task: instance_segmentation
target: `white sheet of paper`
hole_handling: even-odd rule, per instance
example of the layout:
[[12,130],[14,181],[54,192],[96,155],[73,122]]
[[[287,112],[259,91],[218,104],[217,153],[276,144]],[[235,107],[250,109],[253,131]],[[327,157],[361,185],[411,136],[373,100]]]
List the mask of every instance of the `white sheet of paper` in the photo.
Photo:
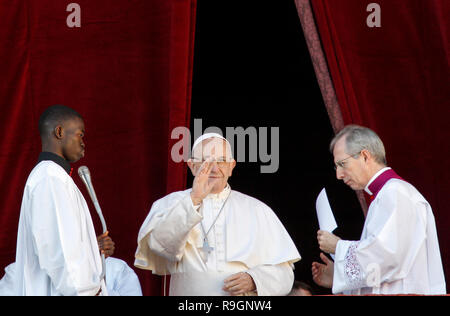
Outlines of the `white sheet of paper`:
[[316,209],[320,230],[331,232],[338,227],[334,217],[326,192],[325,188],[323,188],[317,198],[316,203]]

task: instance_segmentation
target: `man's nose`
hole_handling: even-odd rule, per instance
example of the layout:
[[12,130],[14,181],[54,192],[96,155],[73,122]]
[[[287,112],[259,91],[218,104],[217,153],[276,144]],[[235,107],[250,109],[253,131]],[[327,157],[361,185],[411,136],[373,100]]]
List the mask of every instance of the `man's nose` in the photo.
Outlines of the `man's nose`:
[[216,160],[214,160],[210,163],[212,163],[211,172],[217,172],[219,170],[218,165]]
[[339,181],[340,180],[344,178],[344,173],[341,167],[338,166],[336,169],[336,177]]

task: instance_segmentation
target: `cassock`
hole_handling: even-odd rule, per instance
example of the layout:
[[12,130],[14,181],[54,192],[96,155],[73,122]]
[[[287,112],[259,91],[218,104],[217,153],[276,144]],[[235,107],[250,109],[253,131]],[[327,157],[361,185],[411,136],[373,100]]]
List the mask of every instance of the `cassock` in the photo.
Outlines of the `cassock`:
[[372,201],[369,207],[360,241],[339,241],[336,248],[334,268],[333,293],[358,294],[446,294],[446,287],[434,217],[430,205],[415,187],[402,179],[390,168],[384,168],[372,177],[365,190],[371,197]]
[[[257,293],[246,293],[246,295],[285,295],[290,292],[294,280],[293,263],[300,260],[300,255],[285,228],[270,208],[259,200],[233,190],[228,185],[220,194],[209,194],[203,201],[200,207],[194,207],[190,195],[191,189],[172,193],[154,203],[140,230],[138,237],[138,246],[135,256],[135,267],[151,270],[156,274],[162,275],[171,274],[169,294],[179,296],[212,296],[229,295],[223,291],[224,279],[233,274],[244,271],[250,274],[255,282]],[[205,239],[209,247],[205,247]]]
[[107,291],[104,282],[100,277],[102,270],[102,264],[95,231],[86,201],[69,174],[71,170],[69,163],[62,158],[52,153],[41,153],[38,163],[28,177],[24,191],[19,222],[16,253],[16,259],[14,276],[15,280],[17,295],[45,296],[50,295],[96,295],[102,289],[101,295],[106,295]]
[[108,296],[142,296],[142,292],[139,280],[135,272],[128,266],[126,262],[120,259],[112,257],[108,257],[106,260],[106,283],[108,291]]

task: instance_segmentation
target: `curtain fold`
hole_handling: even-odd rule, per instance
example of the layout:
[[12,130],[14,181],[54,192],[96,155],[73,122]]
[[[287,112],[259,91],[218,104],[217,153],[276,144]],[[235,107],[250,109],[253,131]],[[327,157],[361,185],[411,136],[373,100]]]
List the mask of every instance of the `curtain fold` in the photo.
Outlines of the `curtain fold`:
[[303,31],[305,38],[311,57],[316,76],[332,126],[335,133],[344,127],[344,122],[335,91],[328,68],[324,52],[321,44],[319,35],[314,18],[312,8],[309,0],[295,0],[296,5]]
[[[316,76],[332,127],[335,133],[342,129],[345,125],[342,112],[348,109],[347,105],[347,98],[342,99],[344,106],[340,107],[337,97],[335,88],[328,67],[326,58],[322,46],[320,37],[315,23],[313,11],[311,5],[310,0],[296,0],[295,2],[305,38],[311,57]],[[364,214],[366,215],[368,208],[366,198],[363,192],[358,191],[356,194]],[[338,67],[336,59],[333,59],[332,65],[337,69]],[[324,36],[331,40],[328,28]],[[336,84],[342,87],[342,81],[338,77]]]

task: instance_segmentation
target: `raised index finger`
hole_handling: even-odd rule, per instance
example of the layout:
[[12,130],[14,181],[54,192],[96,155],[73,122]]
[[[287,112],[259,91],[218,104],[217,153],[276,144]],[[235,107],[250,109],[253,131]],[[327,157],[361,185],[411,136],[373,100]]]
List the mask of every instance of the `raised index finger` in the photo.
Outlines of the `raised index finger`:
[[210,172],[211,168],[211,162],[210,158],[209,158],[205,160],[201,165],[198,172],[200,174],[208,174]]

